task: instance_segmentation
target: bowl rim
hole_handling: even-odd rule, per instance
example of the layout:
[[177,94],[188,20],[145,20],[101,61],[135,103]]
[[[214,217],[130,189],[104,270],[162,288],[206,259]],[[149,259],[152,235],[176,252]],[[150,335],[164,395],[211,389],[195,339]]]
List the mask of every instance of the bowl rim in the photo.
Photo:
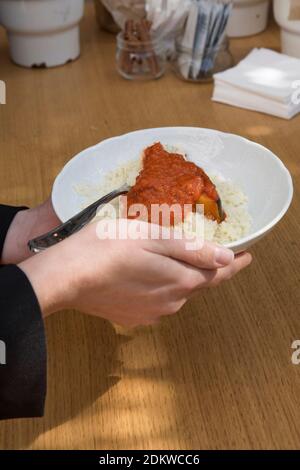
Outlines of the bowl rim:
[[56,214],[60,218],[56,204],[55,197],[59,184],[64,175],[75,161],[80,159],[85,152],[90,152],[99,148],[104,142],[106,143],[112,140],[120,139],[121,140],[126,138],[126,137],[151,131],[164,131],[170,129],[179,132],[185,130],[193,130],[202,131],[222,136],[238,138],[248,144],[251,144],[259,147],[269,154],[270,158],[274,160],[286,176],[288,185],[288,192],[285,204],[279,213],[270,222],[251,234],[245,236],[235,241],[222,245],[230,249],[237,249],[241,246],[250,244],[270,231],[273,227],[277,225],[287,212],[292,202],[294,190],[292,177],[288,169],[279,157],[266,147],[261,144],[240,135],[232,133],[220,131],[216,129],[202,127],[188,126],[165,126],[163,127],[138,129],[136,130],[104,139],[98,143],[83,150],[70,159],[65,165],[55,179],[52,190],[51,198],[53,207]]

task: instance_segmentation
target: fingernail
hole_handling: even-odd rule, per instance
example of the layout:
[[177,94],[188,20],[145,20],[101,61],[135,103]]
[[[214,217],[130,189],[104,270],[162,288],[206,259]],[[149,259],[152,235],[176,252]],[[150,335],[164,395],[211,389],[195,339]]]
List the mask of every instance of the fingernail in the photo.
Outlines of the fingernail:
[[234,257],[234,253],[231,250],[220,247],[217,247],[215,253],[215,259],[216,263],[217,263],[224,266],[229,264],[233,261]]

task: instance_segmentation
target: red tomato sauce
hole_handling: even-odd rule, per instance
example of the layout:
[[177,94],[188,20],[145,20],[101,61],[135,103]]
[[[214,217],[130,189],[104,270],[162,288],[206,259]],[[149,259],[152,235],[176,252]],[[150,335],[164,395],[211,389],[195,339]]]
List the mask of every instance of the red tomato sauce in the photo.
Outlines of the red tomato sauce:
[[[203,201],[205,215],[209,218],[221,222],[221,215],[219,214],[217,205],[220,199],[215,186],[205,172],[194,163],[186,161],[182,155],[175,153],[171,153],[165,150],[161,143],[156,143],[144,150],[143,167],[136,180],[136,184],[132,187],[127,196],[127,203],[128,211],[133,204],[143,204],[147,209],[148,221],[151,222],[151,205],[156,204],[180,205],[182,212],[181,216],[183,219],[185,213],[183,209],[186,204],[191,205],[192,211],[196,211],[196,204],[200,204],[203,197],[206,202]],[[174,225],[174,218],[171,213],[171,225]],[[133,217],[128,214],[128,218],[135,218]]]

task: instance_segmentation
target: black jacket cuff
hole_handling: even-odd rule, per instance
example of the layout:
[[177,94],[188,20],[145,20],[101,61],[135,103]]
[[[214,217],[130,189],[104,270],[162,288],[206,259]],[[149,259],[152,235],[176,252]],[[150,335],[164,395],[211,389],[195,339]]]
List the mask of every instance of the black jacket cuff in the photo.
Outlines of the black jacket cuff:
[[2,205],[0,203],[0,258],[2,257],[1,256],[5,240],[8,230],[15,216],[19,211],[28,209],[26,208],[28,207],[14,207]]
[[38,301],[31,285],[25,274],[17,266],[10,265],[0,267],[0,359],[0,419],[43,416],[46,391],[46,346],[44,326]]

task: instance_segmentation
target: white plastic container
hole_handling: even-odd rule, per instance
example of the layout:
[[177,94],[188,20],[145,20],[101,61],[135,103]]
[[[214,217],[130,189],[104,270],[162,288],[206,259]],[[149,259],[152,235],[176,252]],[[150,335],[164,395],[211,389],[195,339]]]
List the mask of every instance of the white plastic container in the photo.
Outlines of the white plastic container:
[[[269,0],[233,0],[233,9],[229,21],[227,29],[227,33],[229,37],[244,37],[257,34],[265,30],[268,22],[269,4]],[[283,3],[287,0],[281,0]]]
[[291,4],[290,0],[274,0],[274,13],[275,19],[279,25],[281,29],[281,34],[282,52],[288,55],[300,58],[300,20],[295,20],[289,19],[290,10]]
[[41,66],[50,67],[61,65],[69,61],[77,58],[80,54],[80,34],[79,23],[83,15],[84,7],[84,0],[0,0],[0,23],[6,28],[8,36],[11,57],[14,62],[25,67]]

